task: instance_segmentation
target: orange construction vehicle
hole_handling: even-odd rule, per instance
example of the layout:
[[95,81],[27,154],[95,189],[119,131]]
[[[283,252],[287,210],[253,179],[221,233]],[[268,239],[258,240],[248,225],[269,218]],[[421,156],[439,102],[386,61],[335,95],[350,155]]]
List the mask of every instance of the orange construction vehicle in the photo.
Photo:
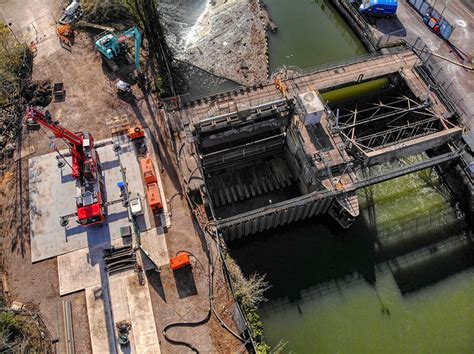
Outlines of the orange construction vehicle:
[[71,25],[67,24],[65,25],[58,25],[56,29],[56,32],[58,37],[60,41],[70,47],[72,46],[72,42],[74,37],[74,31]]
[[163,207],[160,195],[160,193],[153,163],[150,157],[145,157],[140,160],[140,164],[144,180],[148,204],[154,213],[158,213]]
[[185,267],[191,265],[190,260],[187,252],[181,252],[175,257],[170,259],[170,269],[174,271]]

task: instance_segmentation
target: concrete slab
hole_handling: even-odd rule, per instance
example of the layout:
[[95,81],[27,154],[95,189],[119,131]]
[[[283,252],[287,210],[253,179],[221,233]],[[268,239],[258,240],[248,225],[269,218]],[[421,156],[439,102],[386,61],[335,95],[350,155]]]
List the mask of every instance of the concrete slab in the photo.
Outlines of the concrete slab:
[[[137,275],[132,270],[124,272],[116,274],[109,277],[109,288],[114,324],[120,321],[129,321],[131,324],[131,330],[129,334],[130,341],[130,345],[126,347],[121,347],[118,343],[116,348],[118,353],[147,353],[160,354],[160,347],[153,315],[153,311],[149,291],[148,282],[140,286]],[[115,332],[115,336],[118,335],[116,326],[114,325]]]
[[[105,277],[105,268],[103,256],[103,249],[111,247],[108,243],[105,245],[99,245],[91,249],[87,248],[83,248],[57,257],[59,284],[59,291],[61,296],[74,292],[79,291],[92,286],[100,285],[101,281],[101,271]],[[112,246],[117,247],[132,243],[129,237],[124,239],[120,238],[112,241]]]
[[59,291],[61,296],[90,287],[100,284],[100,269],[102,265],[97,262],[94,265],[91,259],[95,257],[90,254],[88,248],[84,248],[79,250],[62,255],[57,258],[58,267]]
[[[134,278],[136,282],[138,282],[137,277],[133,270],[128,270],[128,271],[110,276],[109,279],[109,290],[113,316],[115,336],[118,337],[118,332],[115,324],[122,321],[126,321],[132,323],[128,301],[127,288],[127,281],[128,277]],[[135,346],[136,341],[134,328],[133,324],[131,330],[129,333],[130,343],[127,347],[122,347],[117,341],[116,348],[118,353],[137,353],[136,344]]]
[[161,354],[159,342],[154,319],[152,305],[149,290],[148,282],[145,277],[145,286],[140,286],[135,275],[127,278],[127,288],[128,302],[130,310],[131,319],[137,353],[143,354],[147,353],[154,354]]
[[[101,227],[85,228],[79,225],[75,225],[73,221],[65,228],[59,226],[59,219],[61,215],[66,215],[75,211],[75,182],[71,175],[69,166],[58,169],[57,165],[56,152],[31,159],[29,163],[30,171],[30,189],[32,256],[32,261],[35,262],[86,247],[93,248],[100,244],[110,243],[120,237],[119,232],[121,227],[130,225],[127,209],[120,203],[109,206],[107,220]],[[139,195],[146,207],[145,193],[139,165],[133,144],[125,136],[114,141],[120,144],[121,148],[119,155],[121,164],[124,168],[130,193]],[[100,157],[106,184],[106,194],[109,202],[120,198],[119,188],[115,185],[122,180],[119,160],[114,151],[110,140],[97,143],[106,145],[97,148]],[[153,221],[154,217],[149,208],[144,208],[144,215],[137,217],[137,223],[141,232],[145,232],[158,226]],[[169,218],[168,208],[163,190],[158,166],[155,166],[160,188],[164,209],[158,223],[167,227],[171,225]],[[151,146],[148,153],[154,157]],[[66,158],[67,162],[71,163],[70,158]]]
[[86,303],[90,334],[92,351],[94,353],[100,354],[107,353],[116,353],[115,346],[115,341],[113,333],[109,334],[111,332],[112,324],[108,315],[108,300],[103,299],[108,299],[107,292],[102,290],[101,285],[87,288],[86,288],[85,293],[86,299]]
[[[58,171],[56,153],[52,153],[30,159],[29,164],[31,243],[32,262],[35,262],[86,247],[92,248],[100,244],[110,243],[112,240],[120,237],[120,227],[129,226],[128,211],[119,203],[109,206],[107,220],[101,226],[87,228],[76,224],[71,219],[68,226],[64,228],[59,223],[60,216],[75,212],[75,198],[76,192],[75,181],[72,177],[70,167],[67,165]],[[106,187],[106,201],[112,201],[120,198],[120,192],[117,183],[122,180],[118,159],[110,143],[97,149],[101,161]],[[136,159],[134,164],[130,162],[129,172],[139,168]],[[144,195],[143,186],[136,184],[137,193]],[[128,154],[134,155],[133,151],[121,153],[126,156]],[[71,163],[70,158],[66,158],[67,162]]]
[[146,253],[146,257],[142,257],[144,261],[144,268],[147,270],[156,268],[156,267],[148,262],[147,257],[149,257],[154,264],[159,267],[165,266],[169,264],[169,255],[166,243],[165,235],[162,228],[154,228],[156,229],[149,230],[141,234],[141,244],[142,248]]

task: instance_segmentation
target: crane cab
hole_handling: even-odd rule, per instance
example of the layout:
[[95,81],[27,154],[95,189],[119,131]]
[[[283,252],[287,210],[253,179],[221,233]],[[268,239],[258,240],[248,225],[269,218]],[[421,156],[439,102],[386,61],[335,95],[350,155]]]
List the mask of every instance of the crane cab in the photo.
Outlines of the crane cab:
[[89,193],[82,196],[76,200],[77,212],[77,220],[78,224],[82,225],[87,227],[99,224],[105,221],[105,209],[103,206],[101,195],[100,193],[92,194]]
[[106,215],[105,201],[103,199],[104,192],[105,188],[103,179],[101,174],[97,174],[97,180],[81,186],[76,185],[77,194],[76,199],[76,207],[77,223],[87,227],[99,224],[105,221]]
[[[87,227],[99,224],[105,221],[106,215],[106,210],[104,197],[105,189],[105,184],[100,165],[96,163],[95,168],[94,178],[89,180],[86,179],[81,181],[79,180],[76,181],[76,207],[77,223]],[[95,148],[93,152],[95,153]]]

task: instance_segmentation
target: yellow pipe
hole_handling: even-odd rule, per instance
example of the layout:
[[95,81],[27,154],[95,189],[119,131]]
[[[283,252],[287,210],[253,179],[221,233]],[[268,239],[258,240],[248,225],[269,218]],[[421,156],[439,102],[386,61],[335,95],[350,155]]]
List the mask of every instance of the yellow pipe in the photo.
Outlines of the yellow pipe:
[[373,93],[381,90],[389,86],[390,82],[389,78],[382,78],[362,83],[345,87],[326,92],[321,94],[321,97],[329,104],[333,104],[353,99]]

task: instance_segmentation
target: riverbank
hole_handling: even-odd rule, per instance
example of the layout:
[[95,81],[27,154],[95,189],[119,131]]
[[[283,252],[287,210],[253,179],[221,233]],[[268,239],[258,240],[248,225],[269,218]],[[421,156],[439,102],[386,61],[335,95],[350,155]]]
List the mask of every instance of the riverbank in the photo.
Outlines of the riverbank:
[[268,60],[266,30],[267,24],[263,19],[268,19],[257,0],[212,0],[192,28],[184,43],[184,53],[178,54],[178,58],[190,63],[215,75],[223,77],[243,85],[252,85],[265,82],[268,77]]

